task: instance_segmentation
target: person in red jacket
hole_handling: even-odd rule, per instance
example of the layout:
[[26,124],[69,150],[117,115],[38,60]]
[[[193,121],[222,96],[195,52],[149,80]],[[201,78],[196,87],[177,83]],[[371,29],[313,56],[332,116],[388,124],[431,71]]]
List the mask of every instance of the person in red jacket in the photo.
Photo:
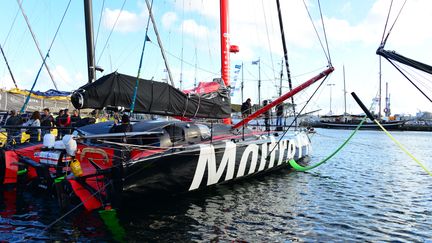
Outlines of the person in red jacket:
[[60,128],[61,126],[60,122],[63,116],[64,112],[65,111],[61,109],[61,111],[60,109],[58,115],[55,119],[55,124],[58,129],[57,130],[57,139],[61,139],[63,136],[63,132]]
[[60,117],[59,122],[61,134],[60,140],[63,136],[63,135],[70,134],[71,134],[71,129],[65,129],[71,127],[71,118],[69,114],[69,110],[67,109],[65,109],[64,112],[64,114]]

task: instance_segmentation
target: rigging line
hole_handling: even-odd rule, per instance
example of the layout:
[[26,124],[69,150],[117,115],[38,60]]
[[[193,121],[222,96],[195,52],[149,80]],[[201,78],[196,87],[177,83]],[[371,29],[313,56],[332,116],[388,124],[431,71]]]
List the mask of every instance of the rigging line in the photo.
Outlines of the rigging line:
[[[61,26],[63,22],[70,5],[71,1],[72,0],[69,0],[69,1],[58,26],[52,41],[49,47],[45,57],[43,60],[42,64],[38,72],[31,88],[28,94],[25,102],[22,107],[20,111],[20,113],[23,113],[30,99],[30,97],[32,93],[37,81],[41,71],[46,62],[46,60],[49,56],[49,54],[56,38]],[[16,0],[18,1],[20,0]]]
[[198,87],[197,86],[197,66],[198,60],[197,49],[196,45],[197,45],[195,41],[194,55],[195,59],[194,74],[194,88]]
[[425,73],[417,70],[418,69],[413,69],[405,68],[405,66],[401,65],[399,64],[401,63],[395,63],[401,70],[413,79],[415,79],[417,82],[419,84],[425,89],[431,90],[430,86],[431,80],[422,74],[424,74]]
[[389,31],[387,34],[387,35],[384,41],[384,46],[386,42],[390,34],[390,33],[395,25],[395,24],[399,17],[406,3],[406,0],[404,2],[404,3],[399,11],[399,12]]
[[392,0],[390,4],[386,20],[383,32],[380,46],[384,47],[385,43],[384,40],[386,33],[386,31],[389,19],[390,16],[393,3],[393,0]]
[[18,89],[18,87],[15,79],[10,67],[5,54],[1,45],[0,44],[0,49],[5,61],[6,65],[11,77],[14,84],[17,89]]
[[329,62],[329,57],[328,57],[322,42],[315,25],[313,22],[313,20],[308,8],[305,2],[305,0],[303,0],[303,2],[309,17],[311,21],[313,27],[318,39],[325,56],[326,56],[326,58]]
[[322,25],[324,36],[325,41],[327,49],[328,59],[329,64],[331,64],[331,60],[329,48],[328,44],[328,40],[327,38],[325,26],[323,17],[320,3],[320,0],[318,0],[318,4],[320,12],[321,19]]
[[[35,44],[45,67],[53,83],[56,90],[58,90],[57,85],[49,68],[44,59],[44,57],[40,48],[39,44],[33,31],[30,25],[27,15],[26,15],[22,6],[21,0],[17,0],[17,2],[21,11],[22,14],[29,29]],[[68,8],[70,3],[69,1]],[[50,49],[52,45],[53,44],[51,44]]]
[[103,0],[103,2],[101,8],[100,16],[97,30],[95,44],[94,42],[94,47],[95,49],[97,45],[99,32],[101,24],[103,13],[105,2],[105,0]]
[[42,230],[37,236],[39,236],[57,223],[64,218],[73,212],[89,200],[94,196],[99,193],[99,194],[109,185],[113,183],[111,181],[107,183],[101,188],[89,196],[83,201],[82,201],[76,206],[51,223]]
[[353,92],[351,94],[357,103],[360,107],[366,114],[369,118],[371,120],[377,124],[393,142],[404,152],[416,162],[425,172],[431,176],[432,176],[432,172],[431,172],[416,158],[397,140],[390,134],[370,112],[364,105],[358,96]]
[[[204,72],[206,72],[213,75],[218,75],[220,74],[209,70],[206,70],[206,69],[199,67],[196,68]],[[177,56],[166,50],[165,51],[166,53],[172,57],[177,58],[175,59],[181,60],[181,58]],[[194,68],[195,64],[193,64],[185,60],[183,60],[184,63],[189,65]],[[153,45],[158,46],[155,43],[151,42]]]
[[11,25],[11,27],[10,27],[6,37],[3,44],[3,46],[4,48],[9,37],[14,25],[20,10],[18,8],[17,11]]
[[109,35],[102,50],[100,55],[98,59],[96,64],[98,64],[103,54],[106,47],[107,46],[112,34],[117,23],[121,14],[123,11],[126,1],[127,0],[124,0],[122,6],[112,27]]
[[[197,81],[198,69],[197,70],[198,63],[198,47],[197,49],[198,44],[197,41],[198,37],[195,35],[193,35],[194,47],[194,63],[195,61],[194,70],[194,87],[195,89],[197,85]],[[203,22],[203,17],[200,13],[199,18],[199,23]],[[191,9],[191,2],[189,2],[189,6]],[[201,5],[202,7],[202,2]]]
[[181,54],[180,71],[180,76],[179,85],[179,89],[182,90],[183,86],[183,67],[184,49],[184,19],[185,11],[184,0],[182,0],[182,20],[183,22],[181,26]]
[[[137,94],[138,87],[140,75],[141,70],[142,66],[143,57],[147,40],[151,40],[148,37],[148,29],[150,22],[150,16],[148,16],[146,27],[145,35],[142,49],[141,54],[138,71],[137,75],[136,82],[134,89],[132,101],[130,110],[130,114],[132,114],[134,111]],[[152,8],[153,4],[153,0],[151,2],[150,9]]]
[[329,75],[327,75],[321,82],[317,88],[315,90],[308,100],[302,108],[295,116],[293,120],[288,127],[283,133],[278,140],[278,141],[272,149],[268,154],[269,157],[274,150],[275,150],[276,146],[278,146],[282,139],[286,134],[292,126],[296,121],[305,108],[307,107],[308,103],[309,103],[320,88],[327,79]]
[[271,63],[273,73],[273,77],[276,77],[275,68],[274,68],[272,52],[271,45],[268,28],[266,14],[264,2],[264,0],[261,0],[262,7],[263,11],[265,27],[266,28],[267,44],[268,44],[269,52]]
[[385,59],[387,59],[401,74],[410,82],[411,82],[412,86],[413,84],[415,88],[419,91],[432,103],[432,99],[423,92],[409,77],[403,72],[402,71],[399,67],[392,62],[389,58],[385,57]]
[[408,151],[405,147],[388,132],[380,123],[380,122],[375,119],[374,120],[374,121],[386,134],[393,142],[397,144],[399,148],[415,161],[425,172],[431,176],[432,176],[432,172],[431,172],[427,169],[423,163],[422,163]]

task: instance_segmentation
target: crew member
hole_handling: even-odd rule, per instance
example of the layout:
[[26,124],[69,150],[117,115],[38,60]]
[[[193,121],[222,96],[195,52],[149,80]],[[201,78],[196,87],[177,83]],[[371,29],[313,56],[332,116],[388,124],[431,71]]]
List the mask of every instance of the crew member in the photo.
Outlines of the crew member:
[[245,118],[250,115],[252,110],[251,99],[249,98],[242,104],[241,109],[242,117]]

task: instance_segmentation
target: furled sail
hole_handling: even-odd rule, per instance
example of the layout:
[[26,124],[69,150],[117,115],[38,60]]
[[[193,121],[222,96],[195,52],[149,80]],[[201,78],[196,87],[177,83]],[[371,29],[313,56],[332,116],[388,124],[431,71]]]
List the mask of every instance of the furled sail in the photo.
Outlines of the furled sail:
[[[190,92],[186,94],[166,83],[158,82],[150,80],[139,79],[139,82],[135,104],[134,112],[152,114],[204,118],[229,118],[231,113],[229,92],[221,80],[214,81],[220,86],[215,92],[214,88],[211,93]],[[114,72],[99,79],[92,83],[87,84],[78,89],[72,94],[71,101],[75,108],[80,109],[86,108],[101,109],[105,107],[123,107],[126,111],[130,109],[136,82],[136,77],[134,77]]]
[[394,51],[389,51],[385,50],[381,47],[377,49],[376,54],[377,54],[384,57],[384,58],[393,60],[412,67],[430,74],[432,74],[432,66],[425,64],[409,58],[403,56],[399,54]]

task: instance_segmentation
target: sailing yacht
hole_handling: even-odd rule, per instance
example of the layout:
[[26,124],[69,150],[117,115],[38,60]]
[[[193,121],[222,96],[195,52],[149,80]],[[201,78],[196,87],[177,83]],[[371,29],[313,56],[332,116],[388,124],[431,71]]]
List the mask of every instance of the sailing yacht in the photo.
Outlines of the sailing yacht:
[[[206,89],[185,93],[163,82],[143,79],[115,72],[82,86],[72,94],[72,103],[78,109],[90,108],[94,109],[122,107],[127,111],[131,111],[130,107],[134,102],[134,112],[179,117],[185,119],[177,120],[155,120],[131,121],[132,132],[110,133],[113,122],[109,121],[80,127],[74,136],[65,136],[62,141],[55,141],[49,134],[41,144],[23,144],[10,149],[1,149],[0,154],[4,162],[3,175],[0,179],[4,183],[14,184],[18,181],[17,171],[24,168],[29,172],[21,176],[28,180],[34,180],[42,187],[52,189],[54,180],[67,186],[56,186],[57,194],[64,195],[68,187],[79,197],[89,211],[110,204],[115,204],[126,195],[137,196],[161,194],[166,195],[190,192],[223,183],[232,182],[289,167],[288,161],[293,159],[301,163],[307,161],[311,151],[311,144],[306,132],[298,131],[290,133],[272,133],[253,130],[246,126],[250,121],[319,80],[329,75],[334,69],[331,65],[322,72],[283,95],[236,124],[230,124],[230,100],[229,57],[228,0],[220,0],[221,34],[221,57],[222,75],[206,85]],[[91,50],[88,55],[89,73],[95,68]],[[91,37],[91,27],[88,27],[87,39],[88,49],[93,48]],[[90,14],[90,5],[86,5],[86,16]],[[224,123],[214,122],[215,119],[224,120]],[[92,18],[88,16],[87,21],[88,26],[93,25],[88,23]],[[90,81],[95,77],[89,74]],[[198,121],[197,117],[205,120]]]

